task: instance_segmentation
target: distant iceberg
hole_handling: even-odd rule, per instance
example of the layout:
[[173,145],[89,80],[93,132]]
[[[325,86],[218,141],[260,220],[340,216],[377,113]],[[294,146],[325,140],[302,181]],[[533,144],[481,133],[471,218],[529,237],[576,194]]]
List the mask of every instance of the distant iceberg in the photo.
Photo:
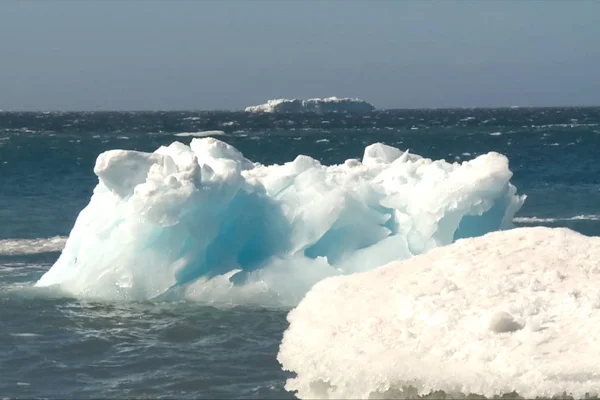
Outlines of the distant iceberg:
[[301,113],[305,112],[324,113],[336,112],[349,113],[366,113],[374,110],[375,108],[372,104],[357,98],[346,98],[331,97],[327,98],[315,98],[306,100],[292,99],[273,99],[264,104],[246,107],[245,112],[262,113]]

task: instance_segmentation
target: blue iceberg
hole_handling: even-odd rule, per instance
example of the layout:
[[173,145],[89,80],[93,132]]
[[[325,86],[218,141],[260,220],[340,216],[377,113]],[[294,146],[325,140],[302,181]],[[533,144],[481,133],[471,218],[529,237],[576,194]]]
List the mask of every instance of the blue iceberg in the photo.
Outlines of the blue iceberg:
[[379,143],[367,146],[362,160],[351,159],[340,165],[325,166],[314,159],[302,155],[284,165],[262,165],[246,159],[238,150],[224,142],[208,137],[192,139],[190,145],[175,142],[152,153],[121,150],[107,151],[98,157],[94,170],[99,180],[89,204],[80,213],[59,259],[38,282],[36,286],[55,286],[74,296],[113,300],[142,300],[160,298],[184,298],[213,303],[247,303],[293,305],[318,281],[329,276],[365,271],[395,260],[402,260],[463,238],[511,227],[513,217],[525,200],[510,182],[511,174],[506,156],[492,152],[463,163],[449,163],[443,160],[434,161]]

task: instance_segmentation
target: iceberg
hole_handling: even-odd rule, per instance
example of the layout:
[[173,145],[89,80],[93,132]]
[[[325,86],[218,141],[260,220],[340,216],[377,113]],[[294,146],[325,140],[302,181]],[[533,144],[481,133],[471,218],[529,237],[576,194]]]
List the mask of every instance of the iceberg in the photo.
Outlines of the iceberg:
[[367,113],[376,109],[374,106],[366,101],[355,98],[344,98],[330,97],[328,98],[315,98],[306,100],[292,99],[278,99],[270,100],[264,104],[246,107],[244,111],[255,113],[301,113],[305,112],[322,113],[340,112],[349,113]]
[[298,398],[413,398],[437,392],[436,398],[442,398],[441,390],[450,398],[461,398],[472,393],[489,398],[515,392],[523,398],[553,397],[566,395],[581,398],[598,395],[600,388],[598,361],[600,357],[600,336],[594,328],[600,317],[600,238],[585,236],[565,228],[528,227],[490,233],[481,237],[462,239],[453,244],[364,273],[326,279],[315,285],[288,317],[290,324],[283,337],[278,358],[284,369],[297,374],[286,382],[286,390],[297,392]]
[[408,258],[461,238],[482,235],[488,232],[512,227],[513,216],[525,199],[510,182],[511,174],[506,156],[492,152],[462,163],[430,160],[378,142],[366,147],[362,160],[351,159],[342,164],[327,166],[314,159],[302,155],[282,165],[263,165],[247,160],[234,146],[209,137],[192,139],[190,145],[176,142],[150,153],[112,149],[99,155],[94,170],[99,180],[89,203],[80,213],[58,260],[38,282],[36,286],[56,286],[74,296],[114,300],[137,300],[182,298],[212,303],[257,303],[263,305],[295,305],[313,284],[326,277],[368,270],[395,260]]

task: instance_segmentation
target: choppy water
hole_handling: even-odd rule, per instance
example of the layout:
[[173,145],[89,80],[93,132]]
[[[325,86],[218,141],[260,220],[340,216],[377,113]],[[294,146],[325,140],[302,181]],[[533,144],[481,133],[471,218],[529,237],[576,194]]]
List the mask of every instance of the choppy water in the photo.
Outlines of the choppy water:
[[104,150],[120,148],[150,151],[178,139],[186,144],[191,139],[177,134],[214,130],[225,131],[220,138],[236,147],[252,160],[268,164],[289,161],[304,153],[329,164],[360,157],[366,145],[380,141],[434,159],[465,160],[493,150],[508,156],[514,176],[512,182],[529,197],[516,220],[517,225],[565,226],[588,235],[600,235],[600,165],[596,160],[600,145],[600,108],[564,109],[484,109],[384,111],[361,116],[343,115],[260,115],[220,112],[81,113],[0,113],[0,330],[0,393],[6,397],[96,398],[105,397],[282,398],[294,396],[282,389],[286,376],[275,359],[285,325],[286,310],[251,308],[219,309],[193,303],[90,303],[31,288],[34,282],[52,265],[78,214],[87,203],[97,180],[92,171],[96,156]]

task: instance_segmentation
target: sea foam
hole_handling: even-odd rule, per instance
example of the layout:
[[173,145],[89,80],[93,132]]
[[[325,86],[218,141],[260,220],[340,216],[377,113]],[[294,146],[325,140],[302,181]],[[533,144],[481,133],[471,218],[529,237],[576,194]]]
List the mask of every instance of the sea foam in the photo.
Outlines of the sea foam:
[[0,256],[5,255],[9,256],[35,254],[56,252],[60,252],[63,248],[67,239],[68,238],[57,236],[56,237],[32,239],[6,239],[0,240]]
[[138,300],[158,298],[183,297],[201,301],[295,305],[315,282],[329,276],[368,270],[394,260],[405,259],[461,238],[482,235],[488,232],[511,227],[513,216],[525,200],[509,182],[511,175],[505,155],[489,153],[463,163],[434,161],[379,143],[366,147],[362,160],[351,159],[340,165],[326,166],[305,155],[282,165],[263,165],[249,161],[235,148],[214,138],[194,138],[189,146],[177,141],[152,153],[121,150],[107,151],[98,157],[94,171],[100,180],[89,203],[79,215],[62,253],[52,268],[37,282],[38,287],[56,285],[72,295],[108,299]]

